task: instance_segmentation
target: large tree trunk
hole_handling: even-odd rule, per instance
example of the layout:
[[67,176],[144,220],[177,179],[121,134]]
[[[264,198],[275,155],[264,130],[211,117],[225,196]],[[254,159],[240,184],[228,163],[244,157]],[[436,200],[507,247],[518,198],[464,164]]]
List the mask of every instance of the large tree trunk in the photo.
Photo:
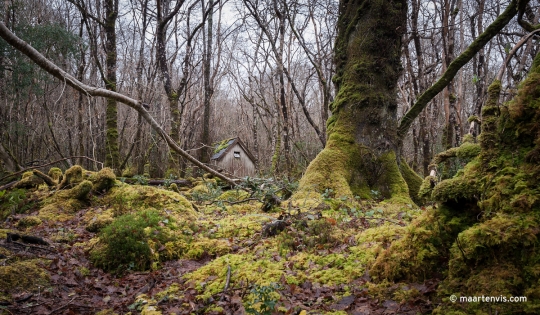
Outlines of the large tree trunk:
[[300,183],[300,192],[321,191],[331,188],[336,196],[353,195],[369,198],[372,191],[376,191],[383,196],[408,200],[408,187],[400,173],[396,157],[398,146],[396,108],[396,87],[401,68],[400,58],[401,52],[401,37],[406,29],[407,2],[403,0],[342,0],[340,4],[340,17],[338,23],[338,35],[335,48],[336,67],[337,73],[333,80],[336,86],[337,95],[331,106],[332,115],[327,122],[328,140],[324,150],[312,161]]

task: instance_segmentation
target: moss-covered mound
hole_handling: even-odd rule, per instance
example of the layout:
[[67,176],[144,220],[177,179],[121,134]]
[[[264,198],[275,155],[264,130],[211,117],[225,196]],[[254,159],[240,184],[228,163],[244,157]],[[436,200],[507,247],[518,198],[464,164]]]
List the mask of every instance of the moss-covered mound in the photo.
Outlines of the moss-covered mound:
[[[196,220],[196,214],[191,205],[185,198],[177,193],[154,187],[146,186],[120,184],[111,189],[100,202],[103,206],[87,212],[85,219],[87,223],[86,229],[93,232],[99,232],[99,238],[95,239],[95,244],[91,251],[92,262],[97,266],[106,270],[120,272],[127,270],[143,270],[154,269],[163,261],[188,256],[198,259],[198,254],[206,252],[203,247],[195,247],[199,252],[192,252],[193,240],[192,236],[198,228],[193,224]],[[214,243],[210,243],[206,245],[208,251],[214,251],[220,247]]]
[[116,187],[113,187],[100,203],[111,207],[114,211],[116,215],[143,210],[147,210],[168,211],[174,214],[179,215],[186,220],[194,220],[196,216],[191,203],[183,196],[175,192],[150,186],[120,184]]
[[[501,82],[495,81],[489,89],[489,99],[482,111],[482,132],[479,138],[480,144],[466,143],[456,150],[439,155],[440,160],[451,156],[477,156],[452,178],[443,181],[434,187],[432,197],[442,205],[428,216],[423,216],[414,221],[405,235],[378,258],[373,270],[374,274],[390,280],[415,280],[418,276],[433,277],[439,274],[445,277],[437,292],[444,302],[435,310],[435,314],[476,314],[501,313],[537,314],[540,310],[540,228],[540,128],[540,54],[535,60],[530,76],[522,83],[515,99],[505,106],[498,104]],[[462,296],[492,296],[496,297],[527,296],[527,303],[453,303],[447,298],[451,295]]]

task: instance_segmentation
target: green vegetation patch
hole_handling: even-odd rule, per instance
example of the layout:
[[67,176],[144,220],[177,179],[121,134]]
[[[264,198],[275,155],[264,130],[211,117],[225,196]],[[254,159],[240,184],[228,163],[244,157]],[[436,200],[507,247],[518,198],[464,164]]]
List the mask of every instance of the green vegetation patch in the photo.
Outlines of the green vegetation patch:
[[126,214],[117,218],[110,224],[101,230],[99,237],[99,243],[94,250],[91,251],[91,260],[95,265],[108,271],[139,270],[149,270],[159,257],[156,254],[162,246],[168,242],[173,240],[171,233],[163,227],[169,219],[163,218],[157,211],[143,211],[135,214]]

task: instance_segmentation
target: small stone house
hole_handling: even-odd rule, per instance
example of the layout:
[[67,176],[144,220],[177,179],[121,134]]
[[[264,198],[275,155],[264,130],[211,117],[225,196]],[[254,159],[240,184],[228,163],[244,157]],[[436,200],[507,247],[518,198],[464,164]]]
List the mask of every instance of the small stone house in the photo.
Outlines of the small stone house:
[[255,158],[247,149],[243,142],[237,137],[235,138],[227,139],[222,141],[216,145],[213,156],[211,158],[211,164],[216,170],[225,172],[238,177],[255,176]]

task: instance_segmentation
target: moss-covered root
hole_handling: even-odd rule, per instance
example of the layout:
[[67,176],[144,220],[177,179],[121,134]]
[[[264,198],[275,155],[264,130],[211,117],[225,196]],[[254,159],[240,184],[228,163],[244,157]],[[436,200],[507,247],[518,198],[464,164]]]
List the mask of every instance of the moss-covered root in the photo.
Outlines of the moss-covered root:
[[77,165],[70,167],[67,171],[66,171],[63,179],[57,188],[62,189],[67,188],[71,188],[83,181],[83,170],[81,166]]
[[468,142],[464,142],[458,147],[452,148],[442,152],[436,155],[433,160],[433,164],[439,164],[444,162],[451,158],[459,158],[466,161],[469,161],[480,154],[480,145],[475,143]]
[[370,269],[371,275],[380,280],[387,279],[393,281],[403,280],[416,282],[435,277],[443,272],[447,267],[446,263],[449,255],[449,249],[457,234],[467,227],[470,223],[469,217],[462,215],[456,217],[456,212],[446,207],[426,211],[406,228],[406,233],[378,256],[374,264]]
[[112,169],[108,168],[103,168],[96,174],[90,177],[91,182],[93,183],[93,187],[92,189],[93,191],[101,193],[106,192],[111,189],[114,185],[116,178],[116,177]]
[[407,184],[409,191],[409,195],[414,202],[418,205],[424,204],[425,199],[420,196],[419,193],[421,186],[423,182],[422,178],[412,169],[410,167],[404,159],[401,159],[400,167],[400,171],[403,178]]

